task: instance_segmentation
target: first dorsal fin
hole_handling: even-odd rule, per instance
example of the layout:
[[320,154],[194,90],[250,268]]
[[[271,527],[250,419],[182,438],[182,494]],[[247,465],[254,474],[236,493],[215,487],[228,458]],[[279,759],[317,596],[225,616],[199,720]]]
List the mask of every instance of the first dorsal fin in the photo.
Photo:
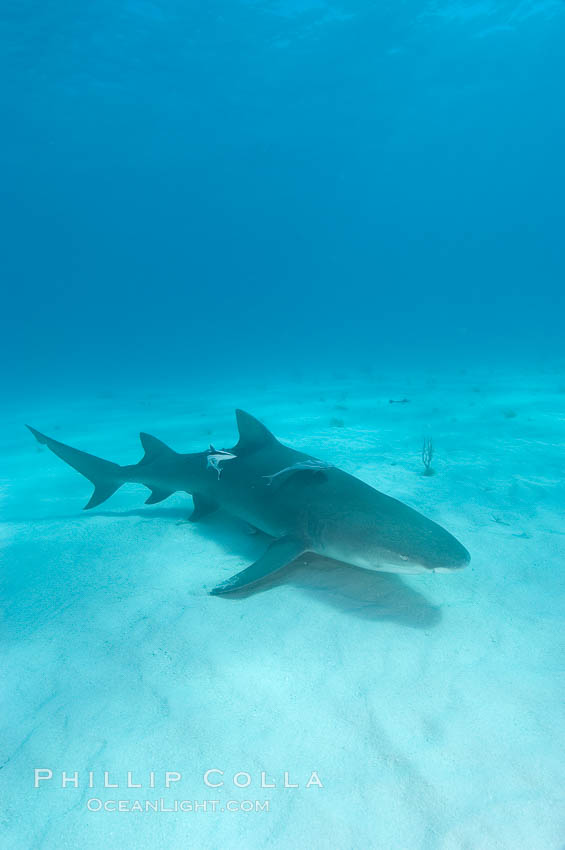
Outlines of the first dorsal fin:
[[163,458],[167,456],[172,456],[177,453],[159,439],[153,436],[143,432],[140,432],[140,439],[145,452],[144,456],[139,463],[142,464],[150,463],[157,458]]
[[237,454],[243,451],[255,450],[277,442],[276,438],[261,422],[251,415],[240,409],[236,409],[236,418],[239,434],[239,440],[234,450]]

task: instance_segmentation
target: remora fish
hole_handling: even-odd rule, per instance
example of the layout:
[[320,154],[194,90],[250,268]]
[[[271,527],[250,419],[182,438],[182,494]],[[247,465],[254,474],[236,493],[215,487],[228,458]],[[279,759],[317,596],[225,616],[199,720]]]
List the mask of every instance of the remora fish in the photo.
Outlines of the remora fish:
[[236,456],[223,470],[221,478],[211,474],[208,464],[209,452],[179,454],[154,437],[143,433],[139,436],[146,453],[138,464],[121,466],[67,446],[30,428],[36,438],[92,482],[95,488],[86,509],[97,507],[126,482],[142,483],[152,491],[146,504],[158,503],[177,491],[191,493],[194,502],[193,521],[221,507],[275,538],[264,554],[253,564],[213,589],[212,594],[223,594],[249,586],[276,572],[305,552],[313,552],[360,567],[391,572],[446,572],[460,569],[470,562],[470,555],[460,542],[442,527],[401,502],[380,492],[338,468],[327,468],[324,476],[289,475],[279,487],[264,487],[261,479],[273,469],[281,469],[316,460],[310,456],[282,445],[264,425],[247,413],[236,410],[240,441],[230,452]]
[[218,478],[220,478],[222,472],[222,468],[219,463],[236,458],[237,456],[225,450],[217,450],[210,444],[210,451],[207,456],[207,466],[216,470],[218,474]]
[[271,485],[274,479],[286,473],[302,470],[318,471],[333,468],[333,465],[321,460],[311,459],[312,460],[301,461],[270,475],[262,476],[267,479],[267,486]]

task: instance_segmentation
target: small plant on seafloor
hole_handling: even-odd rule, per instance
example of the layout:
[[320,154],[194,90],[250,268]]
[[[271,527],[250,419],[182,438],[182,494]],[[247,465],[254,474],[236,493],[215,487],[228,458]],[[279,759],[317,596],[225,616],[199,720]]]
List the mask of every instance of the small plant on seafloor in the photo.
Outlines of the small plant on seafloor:
[[430,476],[434,474],[435,472],[431,465],[434,452],[433,442],[431,438],[428,437],[424,439],[421,456],[424,467],[423,475]]

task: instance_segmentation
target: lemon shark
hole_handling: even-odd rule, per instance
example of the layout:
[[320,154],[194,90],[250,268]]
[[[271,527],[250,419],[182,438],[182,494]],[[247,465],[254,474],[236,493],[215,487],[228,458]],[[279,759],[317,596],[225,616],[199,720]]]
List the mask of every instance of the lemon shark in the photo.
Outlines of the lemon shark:
[[194,507],[190,520],[196,521],[221,507],[274,538],[264,554],[253,564],[217,586],[210,593],[217,595],[241,590],[280,570],[305,552],[312,552],[359,567],[389,572],[408,573],[450,572],[461,569],[470,561],[470,554],[457,539],[442,527],[405,504],[380,492],[345,471],[284,445],[258,420],[242,410],[236,410],[239,440],[232,449],[185,454],[178,453],[153,436],[141,432],[140,437],[145,454],[138,464],[122,466],[63,444],[27,426],[38,441],[94,483],[94,491],[85,509],[96,508],[126,482],[140,483],[152,490],[145,504],[157,504],[179,490],[192,495]]

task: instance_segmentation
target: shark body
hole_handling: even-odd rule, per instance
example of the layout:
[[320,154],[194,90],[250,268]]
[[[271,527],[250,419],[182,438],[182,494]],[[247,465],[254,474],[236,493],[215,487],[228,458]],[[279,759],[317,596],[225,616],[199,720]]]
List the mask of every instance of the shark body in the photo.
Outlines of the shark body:
[[[208,462],[210,451],[180,455],[156,438],[143,433],[139,436],[146,454],[138,464],[122,466],[96,457],[49,438],[29,426],[35,438],[94,483],[94,493],[84,509],[96,508],[126,482],[142,483],[152,491],[146,504],[159,503],[176,491],[192,494],[194,508],[191,519],[195,521],[221,507],[274,538],[265,553],[253,564],[213,589],[211,593],[217,595],[245,588],[278,571],[305,552],[312,552],[360,567],[391,572],[450,572],[464,567],[470,560],[469,553],[459,541],[439,525],[403,503],[382,493],[344,471],[281,444],[261,422],[243,411],[236,410],[240,441],[228,452],[231,456],[220,477]],[[293,467],[294,471],[266,483],[273,469],[286,470]],[[318,472],[312,475],[311,465],[316,465]]]

